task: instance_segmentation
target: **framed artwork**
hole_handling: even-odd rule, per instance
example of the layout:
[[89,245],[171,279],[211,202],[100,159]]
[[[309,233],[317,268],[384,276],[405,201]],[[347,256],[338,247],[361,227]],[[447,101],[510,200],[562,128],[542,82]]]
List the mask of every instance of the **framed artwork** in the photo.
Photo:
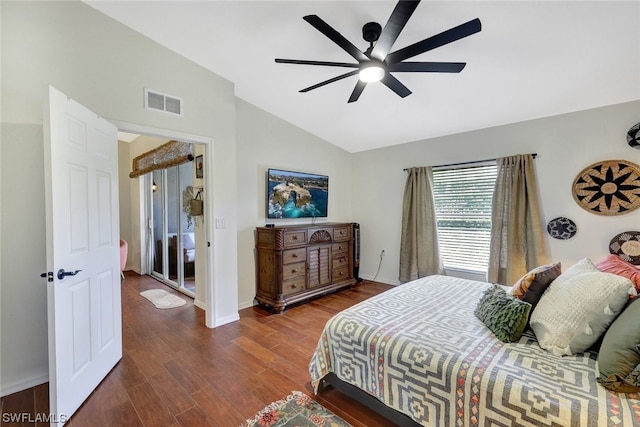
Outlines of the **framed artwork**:
[[195,158],[195,166],[196,178],[203,178],[203,172],[204,168],[203,161],[203,157],[204,156],[200,155]]

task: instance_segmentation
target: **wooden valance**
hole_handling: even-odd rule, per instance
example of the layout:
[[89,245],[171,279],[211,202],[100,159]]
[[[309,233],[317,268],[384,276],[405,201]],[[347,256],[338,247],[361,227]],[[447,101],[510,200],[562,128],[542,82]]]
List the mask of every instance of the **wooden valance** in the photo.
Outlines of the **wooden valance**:
[[163,169],[182,164],[193,160],[194,158],[192,151],[192,144],[185,142],[172,140],[164,144],[133,159],[132,164],[132,171],[129,175],[131,179],[155,170]]

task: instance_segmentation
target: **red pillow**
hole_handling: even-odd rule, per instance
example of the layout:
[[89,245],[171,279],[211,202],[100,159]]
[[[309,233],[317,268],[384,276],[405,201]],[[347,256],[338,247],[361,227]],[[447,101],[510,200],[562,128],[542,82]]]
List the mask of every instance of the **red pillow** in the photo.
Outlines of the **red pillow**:
[[615,254],[611,254],[599,262],[596,266],[597,269],[601,271],[615,274],[627,278],[633,282],[637,291],[640,293],[640,268],[637,267],[625,261]]

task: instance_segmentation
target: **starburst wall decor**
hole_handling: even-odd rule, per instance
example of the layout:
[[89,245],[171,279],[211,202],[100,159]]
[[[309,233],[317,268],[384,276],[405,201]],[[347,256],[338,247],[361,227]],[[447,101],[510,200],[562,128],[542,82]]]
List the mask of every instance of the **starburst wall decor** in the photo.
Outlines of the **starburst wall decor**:
[[572,192],[574,200],[583,208],[590,212],[601,215],[620,215],[634,210],[640,207],[640,165],[624,160],[607,160],[590,165],[580,172],[573,183]]

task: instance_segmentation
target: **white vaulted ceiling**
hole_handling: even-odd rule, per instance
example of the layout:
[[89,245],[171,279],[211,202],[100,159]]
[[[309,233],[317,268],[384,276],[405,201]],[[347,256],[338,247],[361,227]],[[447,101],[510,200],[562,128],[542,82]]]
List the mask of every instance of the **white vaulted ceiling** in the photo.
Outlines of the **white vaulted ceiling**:
[[306,93],[299,90],[348,71],[343,68],[282,64],[275,64],[274,58],[354,62],[347,53],[301,18],[315,13],[363,51],[368,47],[361,34],[362,25],[372,20],[384,25],[396,5],[396,1],[307,1],[89,1],[89,5],[234,83],[237,96],[350,152],[354,152],[640,99],[640,1],[422,1],[393,46],[393,51],[478,17],[482,23],[481,32],[417,56],[414,61],[468,62],[460,74],[418,73],[395,73],[396,77],[414,93],[403,99],[380,83],[368,84],[357,103],[346,103],[358,78],[353,76]]

